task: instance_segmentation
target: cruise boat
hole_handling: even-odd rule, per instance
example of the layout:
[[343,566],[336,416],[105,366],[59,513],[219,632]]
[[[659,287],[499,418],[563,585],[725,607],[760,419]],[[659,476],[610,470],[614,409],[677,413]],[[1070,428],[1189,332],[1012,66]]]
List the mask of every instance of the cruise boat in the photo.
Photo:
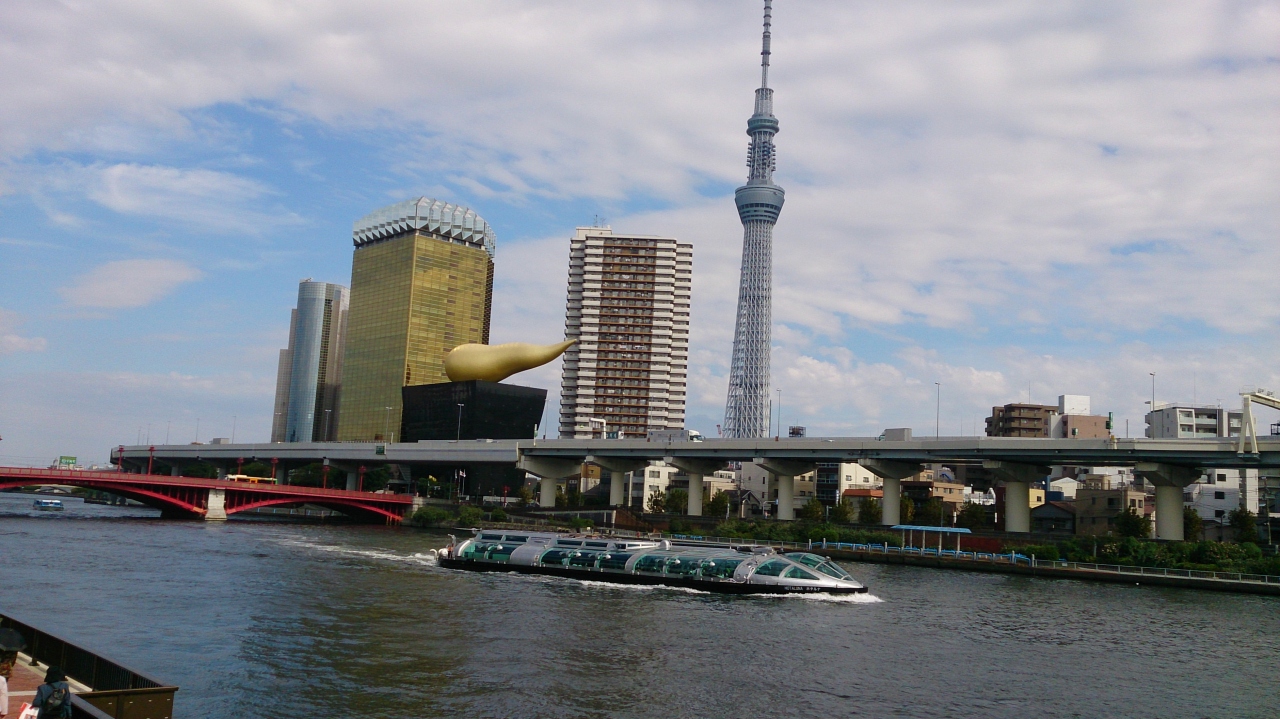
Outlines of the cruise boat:
[[41,511],[62,511],[65,509],[61,500],[55,499],[36,499],[33,503],[33,509]]
[[732,594],[863,593],[868,589],[837,564],[825,557],[803,552],[777,554],[772,548],[751,546],[735,547],[674,544],[670,542],[551,533],[481,530],[475,537],[459,541],[455,539],[437,555],[441,567],[477,571],[506,571],[618,583],[669,586]]

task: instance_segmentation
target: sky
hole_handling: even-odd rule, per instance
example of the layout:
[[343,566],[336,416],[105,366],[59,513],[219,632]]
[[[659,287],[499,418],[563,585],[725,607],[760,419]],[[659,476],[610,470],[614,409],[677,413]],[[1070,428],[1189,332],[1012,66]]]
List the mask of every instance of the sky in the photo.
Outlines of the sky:
[[[350,284],[351,223],[375,208],[423,195],[472,207],[493,225],[498,237],[492,343],[562,339],[569,240],[576,226],[605,222],[618,231],[673,236],[695,245],[687,424],[713,437],[723,418],[741,245],[732,190],[746,180],[746,124],[759,78],[759,1],[271,2],[267,0],[54,2],[13,0],[0,15],[0,464],[47,464],[60,454],[101,462],[116,444],[269,439],[277,360],[301,278]],[[812,436],[874,436],[887,427],[913,427],[918,435],[979,435],[992,405],[1089,394],[1094,413],[1115,412],[1117,435],[1140,435],[1154,375],[1156,400],[1239,406],[1239,391],[1257,386],[1280,390],[1280,287],[1274,282],[1280,262],[1280,2],[1109,2],[777,0],[770,81],[780,124],[776,180],[788,193],[775,235],[772,369],[782,426],[804,425]],[[550,389],[548,418],[558,405],[558,362],[509,380]]]

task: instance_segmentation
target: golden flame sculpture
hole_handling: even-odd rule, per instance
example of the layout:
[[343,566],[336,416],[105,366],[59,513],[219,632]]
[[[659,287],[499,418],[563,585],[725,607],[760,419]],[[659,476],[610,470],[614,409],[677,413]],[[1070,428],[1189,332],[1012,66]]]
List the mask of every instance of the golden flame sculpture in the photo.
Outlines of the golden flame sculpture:
[[456,382],[475,380],[498,382],[514,374],[546,364],[559,356],[578,340],[574,339],[551,345],[537,345],[526,343],[510,343],[492,346],[472,343],[460,345],[452,350],[444,360],[445,372],[450,380]]

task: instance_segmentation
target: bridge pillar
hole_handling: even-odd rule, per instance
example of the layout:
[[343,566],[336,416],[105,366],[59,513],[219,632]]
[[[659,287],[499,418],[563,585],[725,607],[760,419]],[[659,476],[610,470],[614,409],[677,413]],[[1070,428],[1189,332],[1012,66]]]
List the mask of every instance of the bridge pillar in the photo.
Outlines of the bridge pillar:
[[755,458],[753,462],[774,476],[777,482],[778,493],[777,520],[794,520],[794,477],[814,471],[816,467],[815,463],[781,459],[765,458]]
[[1029,495],[1030,484],[1042,481],[1049,472],[1049,468],[1035,465],[1010,462],[998,460],[984,460],[983,467],[991,471],[993,475],[1005,482],[1005,532],[1031,532]]
[[355,470],[348,470],[346,473],[346,485],[345,489],[349,491],[356,491],[358,487],[358,472]]
[[225,490],[221,489],[209,489],[207,498],[205,520],[208,521],[224,521],[228,518],[225,509]]
[[870,458],[858,459],[859,465],[881,478],[883,494],[882,503],[882,525],[889,526],[900,524],[901,494],[900,480],[915,475],[921,471],[920,465],[911,463]]
[[181,467],[176,463],[171,463],[170,468],[170,475],[176,477],[181,476]]
[[726,466],[725,462],[688,458],[664,457],[664,462],[679,469],[687,474],[689,479],[687,514],[691,516],[702,516],[704,485],[705,476],[710,475]]
[[557,479],[553,477],[542,477],[540,480],[540,487],[538,503],[540,507],[547,508],[554,508],[557,485]]
[[702,516],[703,504],[704,478],[702,474],[688,473],[689,480],[687,510],[688,516]]
[[627,460],[589,455],[584,459],[584,463],[594,464],[609,472],[610,484],[609,506],[621,506],[626,503],[625,494],[625,475],[630,472],[642,469],[648,466],[648,460]]
[[1203,474],[1199,470],[1190,467],[1157,463],[1136,463],[1135,473],[1155,485],[1156,513],[1156,535],[1158,539],[1176,541],[1184,540],[1182,489],[1195,481]]

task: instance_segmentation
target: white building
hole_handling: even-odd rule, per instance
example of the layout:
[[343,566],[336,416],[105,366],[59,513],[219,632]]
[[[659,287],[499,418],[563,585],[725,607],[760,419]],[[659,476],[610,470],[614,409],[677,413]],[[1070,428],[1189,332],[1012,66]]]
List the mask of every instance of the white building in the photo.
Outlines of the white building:
[[648,431],[684,428],[690,309],[692,246],[670,238],[636,235],[616,235],[607,227],[580,227],[571,242],[565,338],[580,340],[564,354],[559,435],[564,438],[584,439],[601,436],[644,437]]
[[1155,410],[1146,414],[1146,438],[1189,438],[1232,437],[1239,436],[1242,416],[1241,411],[1230,411],[1218,406],[1179,404],[1170,403],[1156,406]]
[[1183,499],[1185,504],[1192,507],[1203,520],[1213,520],[1225,524],[1228,514],[1233,510],[1241,508],[1257,514],[1259,509],[1259,489],[1258,470],[1252,469],[1212,469],[1205,472],[1200,479],[1183,489]]

